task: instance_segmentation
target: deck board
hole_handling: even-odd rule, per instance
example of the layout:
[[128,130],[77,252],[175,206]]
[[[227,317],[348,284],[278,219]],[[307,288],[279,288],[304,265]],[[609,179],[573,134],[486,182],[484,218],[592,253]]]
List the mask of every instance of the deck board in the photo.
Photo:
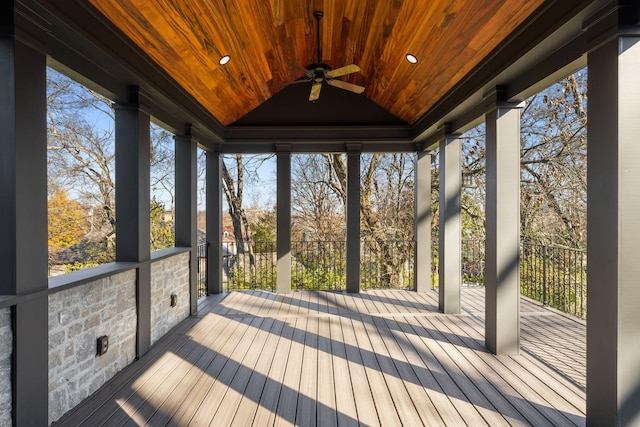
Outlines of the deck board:
[[[317,425],[337,425],[336,385],[333,374],[334,368],[331,347],[332,347],[330,317],[318,317],[317,372]],[[340,387],[340,394],[342,398],[342,387]]]
[[[251,378],[260,375],[257,368],[259,362],[265,348],[273,348],[266,345],[270,336],[280,333],[272,330],[275,320],[271,318],[265,318],[260,325],[256,334],[249,345],[260,351],[247,351],[241,363],[241,367],[231,381],[228,389],[219,408],[212,419],[209,423],[211,425],[228,425],[230,420],[234,420],[238,414],[238,408],[244,397],[255,400],[259,399],[259,396],[252,396],[256,388],[260,388],[258,383],[254,384],[254,388],[249,392],[248,388]],[[241,422],[236,425],[248,425]]]
[[301,364],[301,372],[298,389],[298,398],[296,408],[296,420],[295,425],[304,427],[316,424],[316,418],[317,386],[317,367],[318,353],[317,349],[318,341],[318,317],[309,317],[307,321],[307,326],[305,330],[305,334]]
[[365,370],[365,374],[376,406],[378,417],[382,426],[393,425],[400,425],[400,418],[392,396],[393,390],[388,387],[382,367],[379,364],[378,356],[384,359],[384,349],[380,348],[374,350],[365,323],[362,319],[354,318],[352,321],[355,340],[350,343],[359,350]]
[[[445,425],[464,425],[465,423],[460,413],[456,407],[450,396],[447,395],[438,377],[442,380],[442,369],[434,363],[432,355],[426,351],[419,333],[416,332],[411,324],[411,319],[407,318],[405,322],[400,322],[398,325],[405,335],[406,342],[403,346],[403,350],[408,361],[413,368],[420,383],[430,398]],[[434,420],[436,426],[438,420]]]
[[[216,325],[212,334],[207,334],[207,340],[203,342],[180,363],[172,373],[161,382],[151,395],[145,396],[143,404],[137,409],[136,416],[137,421],[146,420],[148,425],[162,425],[168,422],[182,402],[181,397],[187,395],[191,389],[193,383],[198,380],[202,372],[211,362],[216,354],[209,349],[215,335],[223,339],[228,339],[233,331],[222,329]],[[118,424],[117,420],[111,419],[107,423]],[[157,410],[162,406],[162,411]],[[148,390],[152,389],[147,385]]]
[[[441,347],[439,342],[439,338],[436,331],[422,323],[419,318],[415,317],[406,319],[413,329],[413,330],[420,338],[423,344],[420,348],[422,357],[426,358],[427,362],[427,368],[434,371],[436,373],[435,377],[444,394],[450,399],[458,412],[459,412],[466,424],[476,426],[487,425],[481,414],[465,392],[465,389],[469,386],[458,373],[448,357]],[[468,394],[471,391],[467,389]]]
[[268,378],[270,368],[275,359],[274,354],[284,328],[284,322],[271,321],[271,327],[266,340],[263,346],[263,352],[260,353],[260,357],[255,365],[240,401],[237,406],[237,409],[231,425],[243,426],[250,425],[253,421],[258,408],[258,404],[260,400]]
[[298,319],[292,336],[292,342],[286,365],[285,373],[280,391],[275,417],[275,426],[291,426],[295,425],[298,393],[302,371],[302,363],[304,351],[304,346],[305,332],[309,318],[303,316]]
[[495,357],[484,348],[484,292],[482,288],[464,288],[461,315],[445,315],[437,312],[437,292],[379,290],[350,294],[335,292],[296,291],[284,296],[262,291],[235,292],[201,299],[197,316],[187,319],[152,347],[149,353],[125,369],[84,402],[56,422],[56,426],[143,425],[157,426],[220,425],[253,426],[460,425],[542,425],[581,426],[585,424],[586,371],[585,366],[585,323],[523,298],[521,304],[521,354]]
[[331,344],[331,353],[333,370],[334,394],[336,405],[336,416],[338,425],[343,426],[357,426],[358,415],[354,398],[355,394],[346,351],[342,329],[342,323],[343,319],[334,317],[335,318],[327,318],[330,324]]
[[[351,318],[341,319],[343,340],[354,392],[356,406],[359,422],[366,425],[375,426],[380,425],[380,420],[377,414],[376,405],[374,398],[374,390],[371,389],[366,367],[362,354],[358,347],[355,329]],[[391,407],[389,411],[394,410]]]
[[[530,403],[523,399],[505,378],[502,372],[502,365],[498,363],[493,364],[486,359],[494,359],[477,340],[468,336],[469,331],[468,326],[464,324],[468,329],[450,329],[451,343],[455,346],[455,350],[459,355],[454,356],[461,368],[473,381],[482,393],[505,419],[507,423],[516,425],[527,424],[526,420],[535,420],[540,423],[541,416]],[[441,323],[434,319],[434,327],[442,327]],[[454,323],[453,320],[447,323]]]
[[296,324],[297,319],[292,319],[292,322],[281,322],[282,329],[282,333],[272,354],[265,354],[265,358],[271,357],[271,363],[264,387],[253,419],[253,425],[273,425],[278,404],[279,397],[283,386],[283,381],[293,340],[293,334],[298,328]]
[[[214,356],[201,375],[196,382],[191,383],[191,388],[188,394],[184,396],[177,396],[176,399],[181,401],[175,413],[171,416],[171,420],[170,424],[178,426],[187,424],[198,410],[208,391],[215,382],[217,377],[225,366],[226,360],[224,354],[228,354],[234,351],[238,344],[238,340],[233,340],[227,339],[224,344],[214,350],[210,349]],[[234,322],[236,325],[226,325],[225,322],[214,322],[224,327],[227,326],[226,330],[228,330],[235,335],[241,335],[248,327],[248,318],[243,322]],[[205,318],[209,322],[213,322],[218,319],[212,316]],[[220,339],[225,339],[224,334]]]

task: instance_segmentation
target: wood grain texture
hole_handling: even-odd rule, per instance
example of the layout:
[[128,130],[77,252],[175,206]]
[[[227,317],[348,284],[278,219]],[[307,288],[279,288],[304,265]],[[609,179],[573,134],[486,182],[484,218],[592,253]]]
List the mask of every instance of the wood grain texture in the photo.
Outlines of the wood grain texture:
[[[322,61],[335,68],[354,63],[361,67],[361,72],[341,79],[366,88],[364,94],[387,111],[409,123],[414,123],[449,90],[462,79],[537,9],[546,0],[432,0],[268,0],[89,0],[92,5],[147,54],[224,125],[231,124],[302,75],[292,64],[303,67],[316,61],[316,22],[312,15],[314,9],[325,12],[321,24]],[[403,57],[410,52],[419,58],[419,64],[411,65]],[[219,57],[230,54],[232,61],[224,67],[218,64]]]

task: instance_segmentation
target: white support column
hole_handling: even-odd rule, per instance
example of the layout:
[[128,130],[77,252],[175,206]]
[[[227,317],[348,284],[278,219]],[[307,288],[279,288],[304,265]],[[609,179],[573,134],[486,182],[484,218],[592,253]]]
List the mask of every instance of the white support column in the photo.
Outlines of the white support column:
[[414,270],[415,290],[421,292],[429,290],[431,281],[431,230],[432,218],[431,199],[432,195],[431,186],[431,167],[432,157],[430,153],[424,152],[418,152],[417,155],[415,168],[414,205],[414,233],[415,237]]
[[495,354],[518,354],[520,345],[519,311],[520,285],[519,261],[520,215],[519,211],[520,201],[520,110],[516,105],[506,104],[497,104],[495,109],[486,114],[486,261],[485,276],[486,308],[485,343],[487,348]]
[[460,294],[461,288],[461,222],[460,213],[461,205],[460,201],[461,195],[461,141],[458,135],[446,135],[440,140],[439,155],[439,174],[440,178],[439,185],[439,203],[440,207],[439,222],[439,307],[441,312],[448,314],[459,314],[461,310]]
[[207,151],[206,154],[206,230],[207,252],[207,290],[208,294],[219,294],[223,292],[223,288],[222,273],[223,269],[222,258],[222,200],[221,173],[222,169],[221,164],[222,160],[219,152]]
[[347,184],[346,231],[346,291],[349,293],[358,293],[360,290],[360,167],[361,155],[359,151],[360,147],[349,147],[347,158]]
[[285,146],[276,148],[280,150],[277,154],[277,264],[276,289],[279,294],[291,293],[291,155],[288,150],[290,148]]
[[[587,341],[587,425],[640,426],[640,166],[640,29],[637,25],[638,15],[633,20],[633,10],[626,9],[620,1],[621,9],[613,10],[611,16],[615,26],[609,32],[615,36],[588,54],[589,85],[588,114],[588,234],[587,248],[589,261],[587,266],[588,288],[587,310],[588,314]],[[630,19],[629,25],[623,25],[623,19]]]

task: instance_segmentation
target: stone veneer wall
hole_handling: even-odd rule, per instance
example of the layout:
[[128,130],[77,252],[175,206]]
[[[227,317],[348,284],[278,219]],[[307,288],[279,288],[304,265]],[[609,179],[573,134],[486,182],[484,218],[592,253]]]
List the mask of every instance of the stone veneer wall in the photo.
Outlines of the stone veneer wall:
[[[151,343],[154,343],[182,320],[188,317],[190,313],[189,264],[189,253],[186,252],[154,262],[151,266]],[[177,304],[174,308],[170,306],[170,297],[174,292],[177,296]]]
[[12,396],[11,373],[13,345],[13,340],[11,320],[11,312],[10,308],[0,309],[0,427],[8,426],[12,426]]
[[[136,352],[136,330],[137,324],[136,301],[136,270],[130,270],[49,295],[49,423],[55,421],[95,391],[119,371],[134,361]],[[109,347],[107,353],[102,356],[97,356],[97,338],[103,335],[109,336]]]

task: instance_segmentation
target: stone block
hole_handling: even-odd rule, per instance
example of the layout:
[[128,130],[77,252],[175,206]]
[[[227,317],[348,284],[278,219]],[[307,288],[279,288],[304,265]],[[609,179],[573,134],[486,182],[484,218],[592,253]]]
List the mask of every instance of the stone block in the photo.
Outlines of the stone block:
[[83,330],[86,331],[90,331],[98,327],[101,323],[101,313],[96,313],[89,315],[84,321]]
[[102,286],[105,281],[101,280],[99,281],[90,283],[83,287],[84,291],[81,299],[84,307],[88,307],[94,304],[98,304],[100,302],[102,294]]
[[67,331],[67,339],[72,340],[80,334],[81,334],[83,330],[83,326],[81,322],[77,322],[68,326]]
[[[81,335],[76,338],[75,347],[75,351],[76,363],[82,364],[89,360],[90,362],[96,353],[96,338],[93,333],[89,332]],[[80,369],[82,369],[82,365],[79,365]]]
[[58,316],[60,325],[65,326],[72,322],[80,317],[80,306],[75,306],[77,307],[73,307],[60,311]]
[[62,364],[63,354],[59,351],[50,351],[48,357],[48,365],[50,368],[53,367],[57,367],[61,365]]
[[67,394],[64,389],[60,389],[49,393],[49,419],[57,419],[61,417],[68,409],[68,403]]
[[49,336],[49,341],[48,345],[50,351],[51,350],[63,345],[65,341],[66,332],[63,330],[60,331],[51,333],[50,331]]

